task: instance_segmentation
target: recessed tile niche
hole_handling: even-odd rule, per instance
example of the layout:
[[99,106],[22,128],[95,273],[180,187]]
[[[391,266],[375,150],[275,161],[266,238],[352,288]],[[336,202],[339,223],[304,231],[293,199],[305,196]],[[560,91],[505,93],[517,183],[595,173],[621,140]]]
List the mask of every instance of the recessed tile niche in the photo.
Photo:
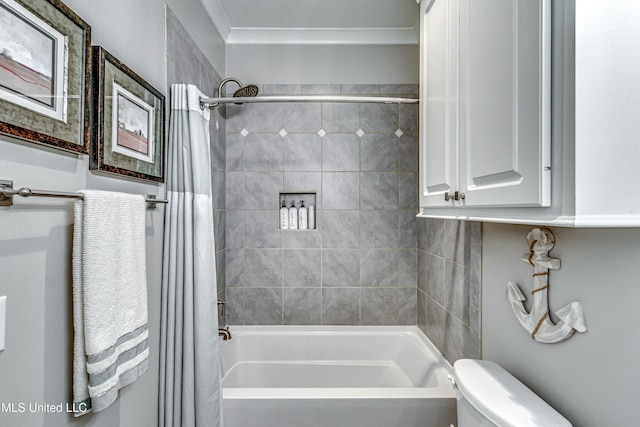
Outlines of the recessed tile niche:
[[[279,227],[281,230],[294,231],[316,230],[316,192],[299,192],[297,193],[279,193]],[[296,221],[291,221],[291,208],[293,205],[296,209],[295,213],[296,217]],[[303,205],[306,210],[306,215],[299,212]],[[287,210],[286,215],[282,212],[283,204]],[[305,217],[306,224],[305,224],[301,215]],[[286,218],[286,220],[283,219],[283,214]]]

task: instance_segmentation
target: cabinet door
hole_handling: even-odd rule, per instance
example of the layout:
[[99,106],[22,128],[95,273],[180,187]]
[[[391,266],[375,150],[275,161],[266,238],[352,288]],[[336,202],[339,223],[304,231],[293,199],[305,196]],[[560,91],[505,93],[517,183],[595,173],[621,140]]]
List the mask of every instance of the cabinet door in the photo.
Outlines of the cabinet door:
[[460,191],[465,193],[464,206],[550,206],[550,0],[460,0]]
[[421,206],[445,206],[454,203],[445,201],[444,195],[455,190],[457,186],[458,138],[458,84],[457,80],[458,70],[458,0],[435,0],[431,2],[424,0],[421,9],[421,86],[420,121],[420,176],[419,186]]

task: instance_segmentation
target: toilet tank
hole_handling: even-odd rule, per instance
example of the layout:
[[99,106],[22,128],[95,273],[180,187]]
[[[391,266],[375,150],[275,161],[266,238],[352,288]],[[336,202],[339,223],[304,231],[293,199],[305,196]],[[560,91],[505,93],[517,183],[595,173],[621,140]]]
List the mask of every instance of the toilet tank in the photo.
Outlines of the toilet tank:
[[482,427],[486,426],[513,427],[570,427],[572,424],[523,384],[496,363],[490,361],[466,359],[462,359],[454,362],[454,376],[457,389],[457,395],[458,427]]

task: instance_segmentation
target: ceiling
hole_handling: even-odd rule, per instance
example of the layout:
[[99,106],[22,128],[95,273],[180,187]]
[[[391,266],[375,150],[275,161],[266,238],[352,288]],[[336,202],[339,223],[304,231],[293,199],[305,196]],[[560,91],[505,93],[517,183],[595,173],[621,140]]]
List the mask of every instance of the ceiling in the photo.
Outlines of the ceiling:
[[227,44],[395,44],[399,45],[418,44],[419,24],[419,7],[416,0],[201,0],[205,8]]

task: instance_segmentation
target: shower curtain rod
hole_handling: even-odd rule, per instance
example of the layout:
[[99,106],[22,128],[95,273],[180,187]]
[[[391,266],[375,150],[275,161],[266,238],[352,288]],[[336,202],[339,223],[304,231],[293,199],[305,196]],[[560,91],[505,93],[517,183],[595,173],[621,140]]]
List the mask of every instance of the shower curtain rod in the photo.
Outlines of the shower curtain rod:
[[311,95],[299,95],[295,96],[267,96],[245,97],[231,97],[201,98],[201,106],[204,110],[205,107],[211,108],[221,104],[230,104],[279,102],[332,102],[355,103],[375,103],[398,104],[418,104],[420,99],[409,98],[387,97],[365,96],[341,96]]

